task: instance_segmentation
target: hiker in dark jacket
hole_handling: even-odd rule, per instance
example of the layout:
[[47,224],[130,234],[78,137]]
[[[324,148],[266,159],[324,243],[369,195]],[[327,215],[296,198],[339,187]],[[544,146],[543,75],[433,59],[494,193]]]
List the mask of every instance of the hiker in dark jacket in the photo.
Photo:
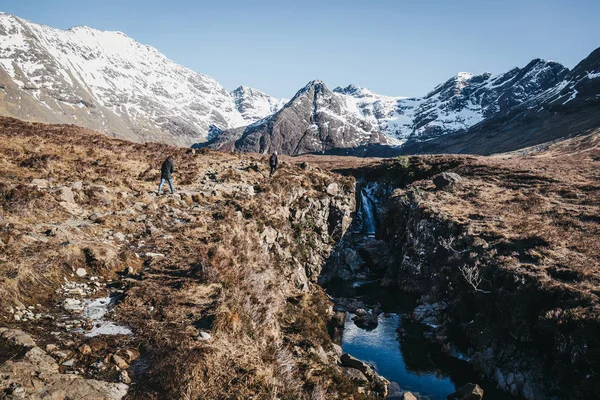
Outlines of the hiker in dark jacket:
[[269,160],[270,172],[270,177],[272,177],[276,170],[278,166],[278,158],[277,151],[276,151],[270,156]]
[[173,184],[171,175],[174,171],[174,166],[172,158],[168,157],[162,164],[161,169],[161,178],[158,190],[158,195],[162,194],[162,188],[165,182],[165,180],[168,181],[170,188],[172,194],[174,194]]

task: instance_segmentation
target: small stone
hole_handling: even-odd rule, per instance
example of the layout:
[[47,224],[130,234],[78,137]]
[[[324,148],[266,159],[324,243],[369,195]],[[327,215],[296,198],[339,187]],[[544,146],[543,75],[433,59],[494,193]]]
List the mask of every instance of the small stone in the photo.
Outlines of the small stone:
[[30,183],[30,185],[37,187],[39,189],[43,188],[47,188],[51,185],[49,185],[49,181],[46,179],[33,179]]
[[45,346],[46,352],[50,353],[58,349],[58,347],[54,344],[49,344]]
[[86,276],[87,275],[87,271],[83,268],[79,268],[75,271],[77,275],[77,276],[82,277]]
[[78,348],[79,352],[83,355],[88,355],[92,353],[92,350],[90,346],[86,344],[84,344]]
[[123,234],[119,232],[117,232],[113,234],[113,236],[116,240],[120,241],[124,241],[126,240],[126,236]]
[[62,363],[63,366],[70,367],[74,366],[75,362],[75,359],[72,359],[68,360]]
[[367,311],[365,309],[361,308],[360,308],[356,310],[355,313],[358,316],[363,316],[367,314]]
[[112,356],[112,362],[121,369],[124,370],[128,368],[129,368],[129,366],[127,362],[122,358],[116,354]]
[[122,370],[120,374],[120,381],[126,384],[130,384],[131,382],[131,380],[127,372],[127,371]]
[[206,341],[211,339],[211,335],[207,332],[201,331],[196,338],[198,340],[202,341]]
[[15,321],[21,321],[21,316],[17,314],[16,313],[13,317]]
[[334,196],[338,194],[339,188],[338,184],[334,182],[334,183],[329,184],[326,189],[327,194]]
[[134,349],[126,349],[120,352],[120,354],[126,359],[129,364],[138,358],[139,358],[140,354],[138,350]]
[[83,183],[79,181],[80,182],[73,182],[71,185],[71,189],[74,190],[79,191],[83,190]]
[[461,387],[454,393],[448,396],[448,400],[482,400],[484,392],[482,388],[478,385],[473,383],[467,383]]
[[405,392],[403,395],[402,400],[417,400],[417,397],[413,394],[410,392]]

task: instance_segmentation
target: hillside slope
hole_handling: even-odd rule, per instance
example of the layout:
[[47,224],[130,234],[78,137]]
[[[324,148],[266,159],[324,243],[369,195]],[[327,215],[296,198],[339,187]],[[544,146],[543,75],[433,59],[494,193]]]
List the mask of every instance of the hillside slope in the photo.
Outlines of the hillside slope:
[[34,23],[0,12],[0,115],[16,117],[32,121],[58,123],[71,123],[100,131],[112,136],[141,142],[154,141],[186,146],[205,139],[212,124],[221,129],[241,126],[267,116],[273,110],[261,108],[262,98],[245,100],[255,112],[242,114],[236,106],[236,99],[215,80],[177,64],[153,48],[139,43],[120,32],[105,32],[86,27],[75,27],[65,31]]
[[[0,175],[1,245],[0,272],[0,326],[26,330],[40,346],[24,359],[21,351],[6,346],[0,337],[0,367],[4,376],[0,390],[35,398],[43,392],[55,393],[49,382],[20,375],[19,365],[43,351],[60,363],[60,372],[76,372],[84,378],[113,382],[134,380],[128,398],[228,398],[234,392],[237,398],[268,398],[274,393],[290,398],[323,398],[324,394],[346,398],[358,390],[337,366],[340,354],[327,334],[326,325],[331,309],[322,289],[314,283],[333,244],[346,230],[354,203],[352,179],[317,170],[303,170],[285,161],[273,180],[267,180],[268,167],[264,159],[204,151],[198,154],[159,144],[140,145],[112,139],[74,126],[33,124],[0,117]],[[177,195],[155,196],[160,164],[169,153],[175,160]],[[93,321],[95,313],[80,311],[92,300],[100,301],[107,296],[114,298],[103,321]],[[115,336],[90,336],[98,326],[123,334]],[[323,189],[336,182],[337,191]]]

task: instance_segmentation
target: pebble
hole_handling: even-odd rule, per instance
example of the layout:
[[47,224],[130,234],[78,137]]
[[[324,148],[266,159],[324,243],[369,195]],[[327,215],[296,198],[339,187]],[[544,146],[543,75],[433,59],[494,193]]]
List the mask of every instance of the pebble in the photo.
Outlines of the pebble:
[[205,341],[209,340],[211,339],[211,335],[207,332],[201,331],[196,338],[196,340]]
[[77,276],[82,277],[86,276],[87,275],[87,271],[83,268],[78,268],[76,271]]
[[127,372],[128,371],[121,371],[120,376],[121,383],[122,382],[126,384],[130,384],[131,382],[131,380]]
[[75,362],[75,359],[72,359],[68,360],[62,363],[63,366],[71,367],[74,366]]

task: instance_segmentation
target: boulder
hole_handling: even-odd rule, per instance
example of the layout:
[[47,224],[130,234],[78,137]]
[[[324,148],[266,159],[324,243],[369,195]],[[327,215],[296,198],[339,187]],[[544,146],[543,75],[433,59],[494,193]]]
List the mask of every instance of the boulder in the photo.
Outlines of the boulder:
[[364,329],[371,330],[377,327],[378,325],[378,319],[377,315],[370,313],[365,313],[367,314],[360,315],[356,315],[353,319],[354,322],[357,327]]
[[455,392],[447,397],[448,400],[481,400],[484,394],[483,390],[479,385],[472,383],[467,383],[461,387]]
[[464,180],[461,176],[455,173],[451,172],[443,172],[433,178],[433,182],[436,187],[436,189],[440,190],[452,188],[457,186],[461,184]]
[[416,396],[410,392],[405,392],[402,397],[402,400],[418,400]]
[[369,382],[366,376],[362,372],[357,369],[354,368],[342,367],[342,370],[345,375],[352,381],[356,383],[357,385],[362,386],[368,383]]
[[371,239],[364,242],[359,249],[359,254],[364,260],[371,271],[382,274],[389,269],[393,260],[388,243],[382,240],[377,240]]
[[380,376],[369,366],[364,362],[346,353],[340,357],[341,366],[355,369],[363,373],[370,383],[375,391],[385,399],[388,395],[388,389],[390,382],[384,378]]
[[326,189],[327,194],[334,196],[338,194],[339,190],[339,186],[336,182],[329,184]]

